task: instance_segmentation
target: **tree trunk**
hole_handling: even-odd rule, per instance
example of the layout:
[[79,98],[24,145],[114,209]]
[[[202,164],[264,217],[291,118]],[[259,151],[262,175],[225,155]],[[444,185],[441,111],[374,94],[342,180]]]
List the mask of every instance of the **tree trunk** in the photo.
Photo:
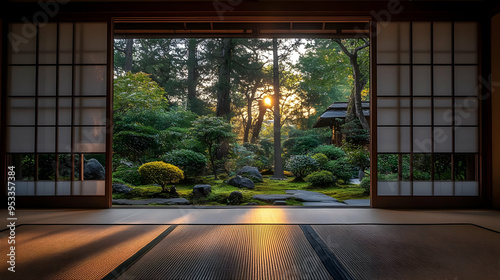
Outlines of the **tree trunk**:
[[232,38],[222,38],[222,59],[221,64],[219,68],[219,76],[217,96],[217,101],[216,116],[225,118],[229,120],[230,118],[230,93],[231,89],[230,80],[231,68],[232,42]]
[[252,103],[249,99],[247,102],[247,117],[246,124],[244,128],[244,132],[243,143],[245,143],[249,142],[249,134],[252,124],[253,119],[252,118]]
[[187,65],[188,71],[187,86],[188,91],[187,96],[187,109],[191,111],[196,112],[198,108],[196,108],[197,91],[196,90],[198,77],[197,68],[197,60],[196,56],[197,46],[197,39],[188,39],[188,58]]
[[267,109],[265,105],[263,100],[260,100],[259,103],[259,114],[256,122],[253,128],[252,134],[251,143],[256,143],[259,138],[259,136],[264,118]]
[[133,59],[133,39],[126,39],[125,56],[125,61],[124,70],[126,73],[132,71]]
[[369,134],[370,132],[370,128],[365,116],[364,115],[362,107],[361,93],[363,89],[367,82],[362,78],[361,74],[360,67],[357,60],[357,54],[356,54],[350,58],[350,61],[353,69],[354,87],[354,98],[355,110],[356,114],[359,119],[362,126]]
[[273,72],[274,104],[274,158],[275,162],[273,179],[285,179],[282,160],[281,153],[281,125],[280,102],[280,87],[279,72],[278,49],[278,43],[276,38],[273,39]]

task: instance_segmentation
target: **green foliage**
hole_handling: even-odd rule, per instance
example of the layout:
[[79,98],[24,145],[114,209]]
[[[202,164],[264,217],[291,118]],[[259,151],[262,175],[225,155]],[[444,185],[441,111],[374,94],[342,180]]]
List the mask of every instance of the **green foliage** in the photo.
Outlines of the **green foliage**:
[[134,186],[138,186],[142,184],[142,181],[141,176],[138,171],[137,168],[119,168],[117,171],[113,172],[113,182],[117,182],[129,184]]
[[123,131],[114,135],[114,149],[117,154],[125,158],[129,158],[131,160],[135,162],[139,162],[141,157],[153,155],[153,150],[158,146],[158,142],[157,135],[152,135],[143,133],[139,133],[132,131]]
[[349,115],[346,117],[346,121],[341,127],[341,131],[345,136],[345,142],[352,145],[360,146],[368,144],[370,140],[369,132],[363,129],[359,120],[355,115]]
[[334,178],[340,179],[346,183],[352,178],[353,172],[353,168],[347,159],[348,158],[341,158],[337,160],[330,161],[325,165],[324,169],[325,169],[331,172],[336,177]]
[[319,153],[326,155],[329,160],[336,160],[342,158],[346,156],[346,153],[339,147],[337,147],[333,145],[320,145],[312,150],[312,153],[316,154]]
[[310,183],[312,187],[329,187],[335,183],[335,179],[332,173],[332,172],[327,171],[323,170],[321,171],[317,171],[310,174],[306,177],[305,176],[305,181]]
[[160,108],[153,110],[149,110],[141,107],[129,111],[121,117],[121,122],[127,124],[132,124],[141,125],[145,127],[149,127],[153,128],[157,130],[164,130],[173,127],[183,128],[187,128],[191,126],[192,121],[196,118],[196,115],[189,111],[174,110],[168,111],[164,109]]
[[304,177],[318,169],[318,164],[314,158],[304,155],[294,155],[289,159],[286,165],[286,169],[291,172],[296,176],[296,180],[302,180]]
[[215,177],[217,177],[217,168],[216,163],[217,151],[221,144],[225,142],[229,142],[233,140],[235,136],[232,132],[231,124],[222,118],[218,117],[202,116],[195,120],[191,129],[191,134],[193,137],[195,139],[204,146],[209,157],[210,163]]
[[138,171],[142,178],[146,182],[155,183],[161,186],[163,192],[167,192],[167,184],[180,182],[179,181],[184,178],[183,171],[176,166],[159,161],[151,162],[144,164],[139,167]]
[[235,144],[233,149],[231,150],[230,159],[226,161],[225,165],[226,169],[226,171],[230,172],[231,171],[236,171],[240,169],[245,166],[254,166],[256,161],[256,154],[243,146],[236,144]]
[[307,154],[313,150],[317,147],[328,142],[331,136],[327,136],[314,130],[303,131],[299,130],[291,130],[288,135],[288,139],[283,142],[283,146],[285,153],[285,157],[288,158],[293,155],[303,155]]
[[168,101],[165,97],[165,91],[145,73],[140,72],[133,74],[129,72],[122,76],[116,77],[114,81],[114,92],[113,109],[115,114],[122,115],[128,111],[136,109],[145,110],[154,110],[168,107]]
[[344,145],[344,149],[347,153],[347,157],[352,166],[354,166],[358,168],[363,171],[369,168],[370,164],[370,153],[361,146],[349,145]]
[[165,162],[166,162],[179,167],[183,171],[186,179],[195,177],[201,174],[207,165],[207,161],[206,157],[202,154],[193,151],[191,150],[181,149],[179,150],[175,150],[166,154],[165,157]]
[[326,155],[321,153],[318,153],[312,156],[312,158],[316,160],[320,168],[323,168],[329,160],[327,156]]
[[363,178],[360,184],[360,187],[364,189],[366,191],[364,192],[370,194],[370,178],[371,177],[367,176]]

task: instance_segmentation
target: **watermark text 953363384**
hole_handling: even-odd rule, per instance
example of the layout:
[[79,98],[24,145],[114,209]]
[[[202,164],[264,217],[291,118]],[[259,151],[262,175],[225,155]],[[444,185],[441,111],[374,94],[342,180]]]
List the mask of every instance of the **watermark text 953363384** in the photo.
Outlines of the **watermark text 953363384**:
[[15,166],[8,166],[7,171],[7,199],[8,197],[7,203],[8,203],[7,207],[8,215],[7,222],[7,226],[9,233],[7,240],[8,246],[8,251],[7,255],[8,259],[7,262],[9,265],[8,270],[15,273],[16,255],[16,223],[17,219],[15,210],[15,191],[16,187],[15,176]]

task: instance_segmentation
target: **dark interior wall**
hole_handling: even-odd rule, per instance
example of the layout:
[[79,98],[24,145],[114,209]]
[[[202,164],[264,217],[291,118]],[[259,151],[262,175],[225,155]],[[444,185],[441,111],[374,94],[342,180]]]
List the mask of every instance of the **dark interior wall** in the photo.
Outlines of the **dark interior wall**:
[[492,96],[492,136],[493,149],[492,151],[493,157],[492,175],[493,173],[492,192],[493,207],[500,208],[500,130],[497,128],[500,127],[500,49],[500,13],[492,18],[491,38],[492,38],[492,90],[491,88]]

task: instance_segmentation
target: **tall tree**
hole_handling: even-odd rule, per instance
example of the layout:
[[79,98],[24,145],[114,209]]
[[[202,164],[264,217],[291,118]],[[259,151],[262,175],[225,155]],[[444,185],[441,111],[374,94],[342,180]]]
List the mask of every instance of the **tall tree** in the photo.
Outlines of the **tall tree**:
[[219,67],[219,71],[217,97],[217,101],[216,116],[225,118],[228,120],[230,119],[230,115],[231,109],[230,105],[231,81],[231,62],[233,46],[233,38],[223,38],[221,41],[221,62]]
[[187,44],[187,51],[188,55],[187,62],[187,69],[188,73],[187,78],[187,109],[194,112],[198,113],[200,104],[199,104],[197,96],[197,89],[199,74],[198,66],[197,51],[198,43],[197,39],[191,38],[186,40]]
[[281,126],[280,103],[280,81],[279,72],[278,49],[278,42],[277,38],[273,38],[273,80],[274,96],[273,100],[274,110],[274,172],[273,178],[277,179],[281,179],[285,178],[284,174],[283,165],[281,154]]
[[361,65],[359,61],[359,52],[370,46],[370,43],[365,39],[348,40],[344,39],[331,39],[338,44],[342,51],[349,59],[351,65],[354,82],[353,83],[352,93],[350,97],[350,103],[348,108],[354,111],[360,122],[362,126],[362,128],[369,132],[370,128],[368,123],[364,115],[362,107],[362,99],[361,94],[369,79],[369,75],[368,71],[361,71]]

